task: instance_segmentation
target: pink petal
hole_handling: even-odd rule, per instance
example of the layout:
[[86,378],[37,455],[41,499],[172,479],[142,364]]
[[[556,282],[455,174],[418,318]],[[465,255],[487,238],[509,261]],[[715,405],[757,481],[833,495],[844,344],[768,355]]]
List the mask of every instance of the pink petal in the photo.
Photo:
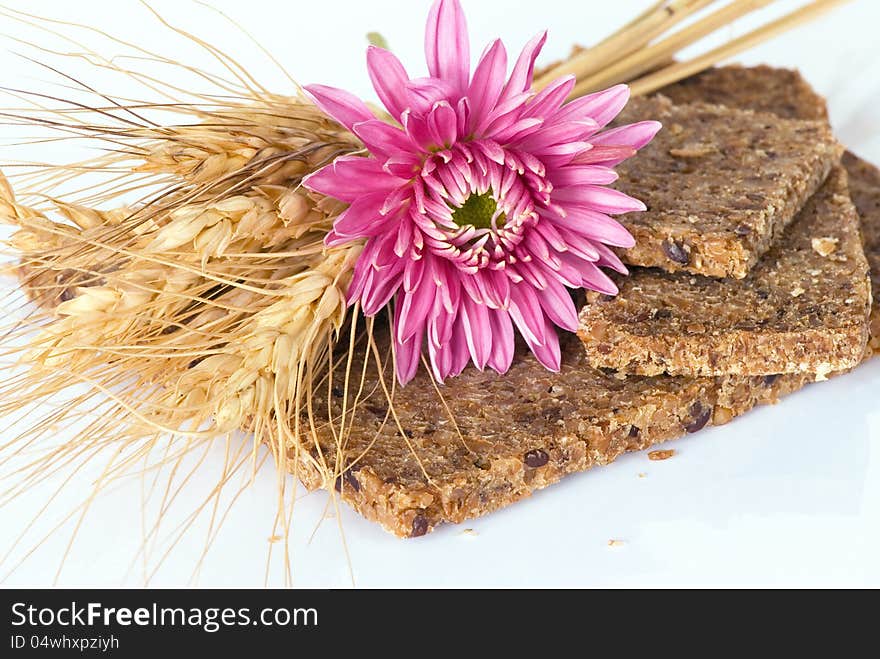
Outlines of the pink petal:
[[599,260],[600,256],[596,246],[598,241],[588,238],[581,234],[560,228],[559,233],[565,236],[567,247],[566,253],[573,255],[587,262],[595,262]]
[[398,320],[395,326],[395,336],[399,342],[407,341],[421,331],[425,324],[427,316],[434,303],[434,289],[433,285],[422,286],[412,293],[404,293],[397,297],[396,308],[398,315]]
[[453,337],[453,342],[449,345],[455,350],[452,358],[453,366],[451,374],[456,377],[463,372],[470,360],[470,352],[467,347],[465,332],[465,326],[463,316],[459,314]]
[[[495,281],[489,271],[484,270],[472,279],[476,287],[478,295],[471,294],[472,299],[486,305],[492,309],[499,309],[506,308],[509,298],[506,303],[499,293],[498,288],[495,284]],[[505,274],[504,278],[505,282],[507,278]]]
[[[528,254],[532,256],[534,260],[541,263],[545,263],[552,267],[558,264],[557,248],[551,250],[543,231],[538,231],[536,226],[534,230],[527,232],[525,239],[521,244],[520,249],[527,248]],[[550,227],[552,230],[552,224],[549,222],[539,222],[538,226]],[[550,237],[551,239],[559,237],[559,233],[554,231]],[[567,246],[563,245],[561,251],[567,250]]]
[[516,273],[520,275],[523,281],[520,285],[534,290],[539,296],[543,291],[548,285],[548,281],[545,269],[541,267],[534,261],[521,261],[515,265]]
[[407,106],[406,84],[410,80],[403,65],[395,55],[384,49],[374,46],[369,46],[367,53],[367,68],[375,90],[383,104],[394,118],[399,120],[400,116]]
[[397,272],[385,273],[373,277],[365,287],[361,299],[364,315],[370,317],[375,315],[384,308],[398,289],[402,278],[402,268],[397,267]]
[[510,303],[511,282],[507,274],[499,271],[493,271],[486,274],[484,278],[487,282],[487,289],[491,290],[491,294],[499,309],[506,309]]
[[512,122],[508,122],[506,117],[489,126],[485,134],[496,142],[503,144],[515,142],[526,136],[534,133],[540,129],[543,123],[543,119],[535,117],[522,119]]
[[532,99],[527,104],[524,116],[537,116],[549,119],[559,111],[562,105],[571,93],[576,83],[576,77],[573,75],[566,75],[552,82]]
[[410,179],[417,173],[421,162],[421,158],[417,156],[418,150],[414,153],[410,154],[404,154],[398,151],[397,155],[389,157],[383,162],[383,169],[390,174],[405,179]]
[[609,295],[616,295],[618,292],[618,288],[614,282],[598,267],[593,263],[578,258],[569,254],[563,254],[562,257],[569,265],[577,269],[581,274],[581,287],[585,288]]
[[635,243],[634,239],[620,223],[608,216],[595,210],[574,204],[565,204],[566,216],[553,215],[541,212],[543,216],[562,230],[574,232],[593,241],[630,249]]
[[430,11],[427,23],[425,39],[425,50],[428,67],[431,76],[450,81],[458,92],[463,94],[468,84],[470,62],[469,43],[465,16],[458,0],[436,0]]
[[504,149],[494,141],[488,140],[482,140],[479,142],[472,145],[490,160],[504,166],[506,161]]
[[580,269],[576,267],[572,264],[573,259],[570,255],[566,255],[560,258],[561,262],[559,269],[555,271],[555,275],[559,282],[570,288],[582,288],[583,276]]
[[572,332],[576,331],[579,325],[577,310],[569,292],[565,287],[552,280],[541,293],[539,298],[542,307],[546,315],[554,324],[563,329]]
[[648,144],[662,127],[662,124],[656,121],[644,121],[615,128],[593,136],[590,141],[595,145],[610,146],[625,146],[639,150]]
[[535,232],[539,233],[543,238],[552,248],[558,252],[564,252],[567,248],[567,242],[559,232],[554,224],[546,221],[542,221],[537,223],[534,228]]
[[[418,370],[421,354],[421,349],[423,341],[424,330],[423,326],[416,328],[411,337],[407,341],[401,342],[396,340],[393,342],[395,354],[395,363],[398,380],[404,386],[413,379]],[[394,321],[396,329],[398,323],[398,314],[399,304],[395,304],[395,317]],[[393,334],[397,336],[397,330]]]
[[476,135],[483,136],[486,132],[489,126],[493,126],[497,129],[515,121],[520,118],[524,111],[524,104],[532,94],[525,92],[506,99],[500,98],[496,105],[480,122],[476,122],[474,132]]
[[465,135],[470,132],[471,120],[470,122],[471,112],[471,105],[469,99],[466,97],[462,97],[457,104],[457,112],[458,122],[457,127],[459,135]]
[[581,185],[579,186],[570,186],[556,189],[553,193],[553,199],[558,202],[570,202],[591,208],[602,213],[619,214],[646,210],[645,204],[615,189],[592,185]]
[[489,318],[490,310],[484,305],[475,303],[469,296],[463,296],[460,309],[461,319],[465,334],[467,345],[474,363],[481,372],[485,367],[491,355],[493,342],[492,328]]
[[629,99],[630,91],[627,85],[622,84],[577,99],[564,106],[557,117],[558,120],[575,119],[589,117],[595,120],[600,127],[604,127],[619,114]]
[[438,259],[433,259],[433,264],[432,273],[434,280],[438,287],[437,298],[447,313],[456,315],[461,296],[461,290],[460,277],[453,267],[444,260]]
[[382,215],[381,209],[386,199],[385,193],[380,192],[362,196],[354,201],[347,209],[336,218],[333,225],[333,230],[338,236],[352,239],[374,235],[383,229],[384,225],[393,219],[393,215]]
[[358,123],[353,126],[353,132],[361,139],[371,152],[386,156],[408,154],[416,151],[416,146],[404,131],[383,121],[375,119],[365,122]]
[[453,333],[454,322],[458,312],[457,307],[451,311],[445,309],[438,296],[435,300],[432,310],[429,316],[427,325],[429,346],[433,345],[435,348],[439,348],[450,341]]
[[513,361],[515,343],[512,321],[507,311],[501,311],[489,310],[489,316],[492,338],[492,351],[487,363],[492,369],[501,374],[507,373]]
[[353,294],[361,302],[365,316],[373,316],[385,306],[400,286],[403,274],[403,261],[394,254],[394,234],[369,239],[355,266],[355,270],[349,292],[350,300]]
[[464,293],[462,299],[469,297],[472,302],[478,305],[484,305],[485,303],[484,297],[477,283],[482,277],[482,273],[478,273],[477,275],[461,277],[462,288]]
[[519,140],[515,146],[525,151],[533,153],[558,144],[562,144],[581,140],[588,135],[596,128],[596,124],[591,120],[582,120],[580,121],[569,121],[557,123],[535,132]]
[[502,93],[501,102],[531,89],[535,62],[547,38],[547,32],[545,31],[535,36],[526,44],[515,65],[509,80]]
[[451,373],[453,369],[452,360],[452,353],[449,349],[444,350],[442,345],[436,345],[432,342],[428,341],[429,359],[434,376],[437,381],[442,384]]
[[555,170],[552,174],[551,178],[554,186],[559,187],[571,186],[588,184],[605,185],[615,182],[619,177],[617,173],[612,169],[607,167],[573,164]]
[[572,164],[582,165],[589,164],[594,164],[611,167],[635,155],[638,152],[633,147],[627,146],[616,146],[594,145],[589,149],[579,154],[572,160]]
[[346,91],[323,85],[309,85],[304,88],[321,110],[347,128],[351,130],[354,124],[375,119],[375,117],[363,101]]
[[347,244],[353,240],[350,237],[338,234],[332,230],[327,233],[324,239],[324,245],[331,248]]
[[530,343],[527,338],[526,341],[539,363],[547,369],[553,372],[559,372],[561,365],[561,350],[558,336],[550,321],[545,321],[545,331],[546,339],[544,343],[540,344],[536,344]]
[[401,217],[405,213],[397,213],[394,218],[397,229],[397,236],[395,242],[394,252],[401,259],[406,258],[407,261],[411,260],[409,257],[412,247],[415,228],[414,223],[405,217]]
[[435,140],[428,127],[426,119],[422,116],[414,114],[408,109],[402,115],[401,119],[405,130],[411,141],[424,151],[428,151]]
[[519,284],[511,287],[510,316],[525,340],[531,345],[542,345],[546,339],[546,320],[535,290],[527,284]]
[[373,275],[373,271],[365,260],[359,259],[356,263],[352,275],[352,279],[347,294],[347,301],[350,306],[360,301],[364,289]]
[[[621,274],[629,274],[628,270],[617,255],[608,247],[602,244],[594,244],[594,246],[600,254],[600,258],[596,263],[597,265],[610,268]],[[633,239],[633,245],[635,242]]]
[[456,95],[455,89],[449,81],[433,78],[417,78],[406,83],[405,90],[407,97],[407,110],[419,116],[424,116],[432,109],[437,102],[444,100],[453,100]]
[[303,179],[303,185],[310,190],[350,203],[367,193],[385,192],[389,193],[403,185],[406,181],[385,172],[378,161],[372,158],[359,156],[341,156],[329,165]]
[[454,144],[457,137],[457,116],[455,111],[447,101],[437,102],[427,117],[427,124],[430,132],[436,141],[436,146],[448,148]]
[[590,143],[581,141],[555,145],[543,148],[538,151],[534,152],[534,155],[541,159],[549,170],[567,165],[576,157],[583,152],[591,148]]
[[409,259],[405,264],[403,284],[404,290],[408,293],[414,292],[419,286],[423,278],[425,271],[425,258]]
[[504,82],[507,64],[507,55],[503,44],[500,39],[496,39],[485,51],[475,71],[467,93],[467,97],[471,104],[472,114],[469,120],[469,125],[472,129],[493,109],[500,96]]

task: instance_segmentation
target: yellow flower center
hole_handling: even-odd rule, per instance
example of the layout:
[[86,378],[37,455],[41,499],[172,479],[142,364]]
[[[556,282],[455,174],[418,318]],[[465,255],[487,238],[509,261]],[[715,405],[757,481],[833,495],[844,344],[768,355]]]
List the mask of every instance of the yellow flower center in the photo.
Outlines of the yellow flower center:
[[[473,226],[478,229],[493,229],[492,219],[496,217],[497,209],[497,203],[491,191],[481,194],[472,194],[461,207],[453,208],[452,217],[456,224],[461,227]],[[505,216],[501,212],[497,217],[494,227],[498,228],[504,224]]]

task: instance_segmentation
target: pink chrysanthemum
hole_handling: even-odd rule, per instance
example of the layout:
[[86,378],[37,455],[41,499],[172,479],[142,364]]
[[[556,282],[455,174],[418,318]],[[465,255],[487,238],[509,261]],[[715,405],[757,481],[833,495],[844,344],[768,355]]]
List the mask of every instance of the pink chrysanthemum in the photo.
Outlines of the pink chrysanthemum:
[[425,46],[430,77],[411,79],[398,59],[385,49],[370,47],[367,54],[368,70],[380,99],[399,126],[377,119],[363,102],[345,91],[317,85],[306,88],[321,109],[359,136],[370,156],[345,156],[307,178],[306,187],[351,204],[336,221],[326,243],[331,246],[366,239],[349,291],[349,301],[359,301],[366,316],[375,315],[394,297],[394,339],[397,375],[403,385],[415,376],[425,339],[435,376],[441,381],[462,371],[471,359],[480,370],[487,365],[500,373],[508,371],[514,354],[514,324],[538,360],[550,370],[560,368],[560,348],[555,326],[574,332],[578,314],[567,288],[585,288],[616,295],[617,287],[600,269],[604,265],[625,274],[626,269],[608,246],[632,247],[632,236],[609,215],[644,210],[644,204],[606,186],[618,178],[612,168],[651,140],[661,126],[656,122],[644,122],[600,132],[628,102],[628,88],[622,85],[566,103],[574,85],[574,77],[563,77],[536,94],[531,90],[534,63],[547,35],[543,32],[528,43],[507,78],[507,55],[500,39],[490,43],[471,77],[466,21],[458,0],[437,0],[429,13]]

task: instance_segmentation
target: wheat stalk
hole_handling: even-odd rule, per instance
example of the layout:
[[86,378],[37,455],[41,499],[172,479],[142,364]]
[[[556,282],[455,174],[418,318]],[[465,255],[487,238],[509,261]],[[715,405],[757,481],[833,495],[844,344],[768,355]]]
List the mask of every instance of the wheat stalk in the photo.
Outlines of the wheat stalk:
[[573,75],[577,82],[571,96],[576,97],[622,82],[630,82],[633,94],[646,94],[712,67],[720,62],[781,33],[813,19],[848,0],[814,0],[792,12],[721,46],[684,62],[674,62],[674,56],[686,48],[730,25],[740,17],[771,4],[775,0],[734,0],[685,27],[675,30],[680,24],[717,2],[717,0],[665,0],[656,4],[593,47],[576,49],[570,58],[547,68],[536,78],[535,87],[541,89],[562,75]]
[[[341,155],[361,148],[357,140],[302,99],[236,89],[235,97],[215,98],[209,103],[174,103],[174,111],[191,120],[160,126],[144,121],[119,123],[111,113],[118,105],[5,112],[8,120],[113,142],[113,150],[98,158],[71,166],[33,168],[17,177],[25,186],[26,203],[16,200],[6,178],[0,186],[0,218],[18,227],[9,245],[21,255],[19,271],[26,289],[38,294],[48,311],[14,332],[25,339],[21,354],[29,371],[0,385],[4,396],[0,411],[8,415],[23,404],[36,404],[84,383],[89,389],[52,417],[52,426],[70,424],[82,408],[92,406],[104,413],[80,434],[10,473],[19,480],[3,494],[10,502],[39,477],[92,458],[102,447],[130,446],[133,456],[110,460],[102,484],[125,474],[165,436],[173,437],[176,448],[157,464],[175,464],[202,444],[242,426],[254,429],[253,443],[269,445],[280,470],[286,471],[288,452],[305,443],[309,425],[300,423],[314,379],[325,371],[333,341],[347,319],[345,293],[358,246],[325,252],[322,240],[344,206],[333,200],[309,196],[299,186],[300,179]],[[73,198],[52,199],[53,188],[94,172],[123,173],[109,185],[84,184]],[[49,434],[46,422],[8,444],[10,459]],[[123,107],[133,115],[168,107],[133,100]],[[143,553],[156,544],[158,522],[145,532]],[[332,469],[321,456],[309,459],[334,483]],[[142,200],[118,205],[128,192],[145,191]],[[286,521],[282,479],[278,518]]]

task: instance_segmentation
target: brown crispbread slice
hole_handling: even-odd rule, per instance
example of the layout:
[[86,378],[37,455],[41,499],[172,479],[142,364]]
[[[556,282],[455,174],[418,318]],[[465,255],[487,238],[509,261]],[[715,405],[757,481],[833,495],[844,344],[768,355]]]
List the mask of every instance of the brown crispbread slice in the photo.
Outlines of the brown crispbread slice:
[[[786,118],[801,119],[827,119],[828,114],[826,102],[796,71],[765,66],[747,67],[734,65],[712,69],[661,89],[659,93],[678,104],[702,100],[741,109],[772,112]],[[866,256],[871,270],[874,298],[871,315],[870,347],[875,353],[880,351],[880,290],[880,169],[847,151],[841,162],[848,172],[850,193],[859,214]]]
[[[318,429],[322,456],[340,456],[336,489],[358,512],[399,536],[419,536],[446,522],[457,523],[506,506],[573,473],[611,462],[625,452],[640,450],[713,424],[723,424],[761,403],[775,402],[779,396],[801,387],[809,378],[791,375],[778,378],[644,378],[635,376],[621,380],[590,367],[577,337],[564,336],[562,372],[550,373],[531,356],[520,351],[509,373],[503,376],[470,368],[438,389],[424,370],[407,386],[394,392],[393,409],[399,428],[377,379],[379,368],[369,364],[363,390],[370,393],[347,422],[347,436],[340,451],[334,434],[327,425]],[[334,376],[333,393],[319,392],[313,401],[316,418],[333,418],[338,432],[344,393],[344,363]],[[317,452],[291,457],[290,467],[311,489],[325,486],[311,459]],[[349,410],[360,385],[361,360],[351,367],[355,376],[347,392]],[[390,387],[390,369],[385,373]]]
[[815,92],[798,71],[761,65],[753,67],[731,65],[707,70],[699,74],[660,89],[658,93],[672,100],[674,104],[706,103],[775,114],[784,118],[828,121],[828,113],[825,99]]
[[774,115],[705,104],[676,106],[664,97],[633,100],[621,115],[620,123],[656,118],[665,125],[655,139],[635,157],[619,165],[618,188],[645,202],[649,210],[643,213],[630,213],[618,219],[636,238],[636,245],[620,254],[627,264],[661,268],[670,272],[683,271],[715,277],[744,278],[826,178],[832,166],[839,161],[841,150],[826,122],[782,119]]
[[850,200],[845,171],[837,167],[779,240],[744,280],[721,280],[656,270],[639,270],[619,279],[620,293],[617,297],[592,296],[593,302],[582,309],[580,331],[591,365],[645,375],[660,374],[706,376],[727,374],[760,375],[779,373],[815,373],[821,376],[855,367],[861,360],[867,340],[871,294],[868,267],[862,247],[858,216]]
[[880,351],[880,169],[847,151],[842,161],[849,175],[849,186],[852,199],[859,214],[860,218],[865,253],[870,267],[874,296],[870,324],[870,348],[875,354]]

